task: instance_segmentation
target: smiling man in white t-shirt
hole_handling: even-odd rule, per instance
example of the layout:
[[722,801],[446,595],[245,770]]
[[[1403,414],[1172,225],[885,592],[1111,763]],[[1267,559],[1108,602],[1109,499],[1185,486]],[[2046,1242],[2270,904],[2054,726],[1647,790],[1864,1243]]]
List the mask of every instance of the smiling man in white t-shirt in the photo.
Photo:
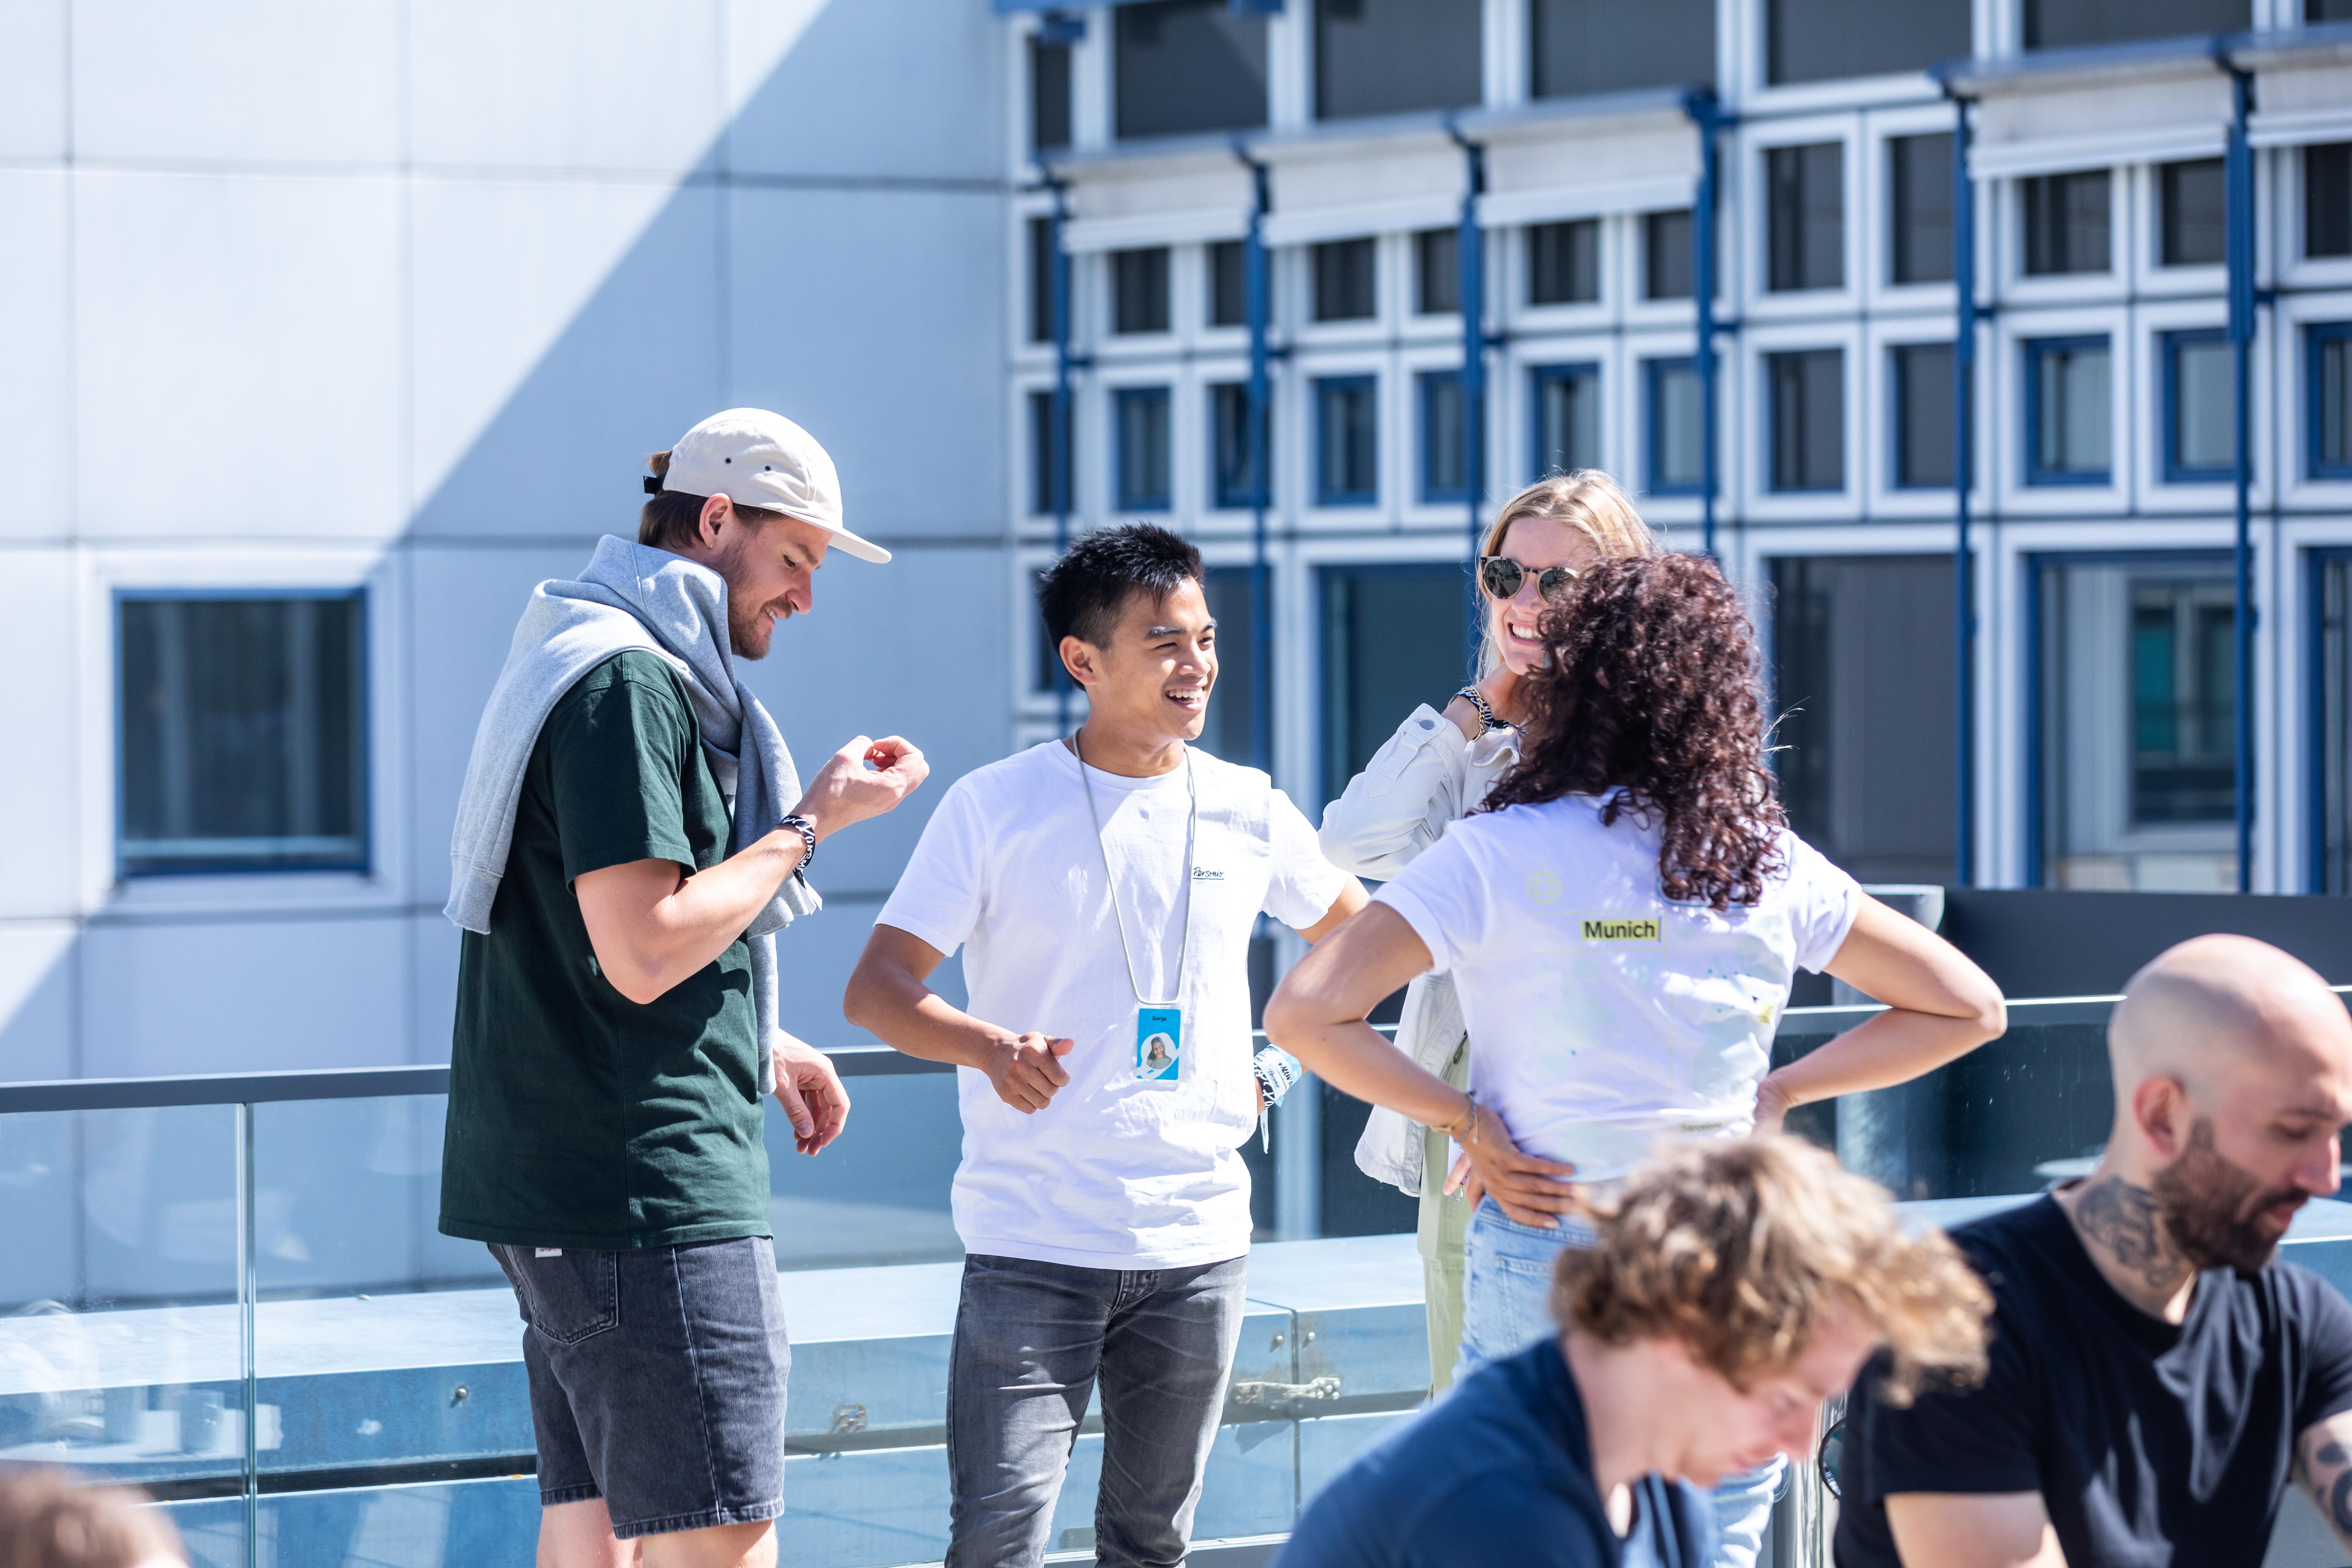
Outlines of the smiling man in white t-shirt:
[[[958,1064],[964,1141],[952,1208],[967,1253],[946,1403],[953,1511],[949,1568],[1041,1563],[1075,1432],[1099,1380],[1106,1441],[1095,1545],[1102,1563],[1174,1564],[1182,1560],[1239,1331],[1251,1228],[1248,1173],[1237,1152],[1264,1103],[1251,1046],[1247,946],[1261,910],[1318,940],[1367,901],[1360,885],[1323,859],[1313,827],[1265,774],[1195,751],[1218,668],[1197,550],[1166,529],[1136,524],[1087,535],[1045,575],[1040,598],[1048,635],[1089,702],[1081,730],[965,775],[947,792],[879,920],[844,999],[848,1018],[908,1055]],[[926,986],[930,973],[963,944],[970,1011],[957,1010]]]

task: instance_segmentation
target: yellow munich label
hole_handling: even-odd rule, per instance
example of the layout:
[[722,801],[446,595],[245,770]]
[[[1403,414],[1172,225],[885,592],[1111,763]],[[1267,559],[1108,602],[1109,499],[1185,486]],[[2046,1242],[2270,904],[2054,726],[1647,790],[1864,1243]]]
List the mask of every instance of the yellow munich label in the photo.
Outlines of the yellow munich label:
[[1603,913],[1590,913],[1578,916],[1580,939],[1588,943],[1663,945],[1663,921],[1657,916],[1635,916]]

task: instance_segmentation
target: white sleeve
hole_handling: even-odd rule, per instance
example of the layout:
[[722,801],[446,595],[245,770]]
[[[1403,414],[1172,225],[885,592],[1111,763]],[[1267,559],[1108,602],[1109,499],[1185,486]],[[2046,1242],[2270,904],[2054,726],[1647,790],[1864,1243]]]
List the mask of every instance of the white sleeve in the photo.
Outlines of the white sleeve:
[[980,831],[980,812],[965,780],[960,780],[946,792],[876,921],[909,932],[944,955],[951,955],[978,925],[987,893],[986,837]]
[[1788,867],[1786,889],[1797,961],[1803,969],[1819,973],[1833,960],[1856,920],[1864,896],[1857,880],[1793,833],[1783,833],[1782,846]]
[[1309,927],[1324,917],[1339,896],[1349,875],[1326,858],[1311,825],[1282,790],[1273,790],[1268,812],[1269,883],[1264,911],[1295,929]]
[[1349,783],[1342,795],[1326,806],[1319,837],[1324,855],[1343,870],[1376,879],[1392,878],[1440,836],[1464,808],[1468,744],[1458,727],[1425,703],[1415,710]]
[[1431,973],[1445,973],[1476,955],[1487,939],[1492,905],[1481,860],[1471,846],[1477,836],[1474,826],[1462,823],[1372,894],[1373,900],[1391,906],[1413,930],[1432,954]]

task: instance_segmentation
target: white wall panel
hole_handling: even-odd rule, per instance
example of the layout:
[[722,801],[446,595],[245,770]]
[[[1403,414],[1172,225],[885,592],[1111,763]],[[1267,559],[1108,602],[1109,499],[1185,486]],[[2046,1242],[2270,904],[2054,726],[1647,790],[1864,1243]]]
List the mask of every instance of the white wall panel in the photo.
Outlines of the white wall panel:
[[68,146],[67,79],[68,0],[12,0],[0,9],[0,157],[31,160],[61,159]]
[[412,957],[410,1016],[413,1037],[407,1061],[422,1065],[450,1061],[461,932],[436,910],[413,918],[408,934]]
[[0,731],[13,738],[0,761],[0,821],[9,826],[7,848],[0,857],[0,918],[65,917],[76,912],[78,822],[82,811],[110,811],[112,788],[81,789],[80,715],[75,682],[61,677],[68,656],[80,643],[75,624],[79,600],[71,554],[60,547],[0,552],[0,570],[6,571],[12,605],[0,620],[0,667],[26,673],[0,689]]
[[62,921],[0,924],[0,1080],[51,1079],[78,1076],[72,1024],[74,927]]
[[740,110],[729,137],[731,167],[740,173],[952,177],[994,181],[1003,163],[1000,24],[985,6],[926,0],[838,0],[814,6],[805,0],[727,0],[733,78],[730,94]]
[[[68,299],[68,175],[59,171],[0,172],[0,470],[12,478],[0,490],[0,538],[64,539],[72,533],[71,384]],[[8,44],[0,34],[0,60],[5,60]],[[5,103],[10,88],[0,81],[0,103]]]

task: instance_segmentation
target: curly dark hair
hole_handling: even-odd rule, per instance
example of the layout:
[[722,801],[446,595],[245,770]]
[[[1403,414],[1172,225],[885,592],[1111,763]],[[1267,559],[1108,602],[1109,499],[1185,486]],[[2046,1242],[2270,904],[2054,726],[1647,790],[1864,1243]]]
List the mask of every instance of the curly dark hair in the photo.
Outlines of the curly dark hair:
[[1660,888],[1670,901],[1706,902],[1716,910],[1759,902],[1766,878],[1781,868],[1777,836],[1786,822],[1768,768],[1753,632],[1733,590],[1713,561],[1685,553],[1603,560],[1589,569],[1540,626],[1550,665],[1526,678],[1527,742],[1520,760],[1496,784],[1481,809],[1492,811],[1576,795],[1607,795],[1601,821],[1612,825],[1629,811],[1643,824],[1661,823]]

